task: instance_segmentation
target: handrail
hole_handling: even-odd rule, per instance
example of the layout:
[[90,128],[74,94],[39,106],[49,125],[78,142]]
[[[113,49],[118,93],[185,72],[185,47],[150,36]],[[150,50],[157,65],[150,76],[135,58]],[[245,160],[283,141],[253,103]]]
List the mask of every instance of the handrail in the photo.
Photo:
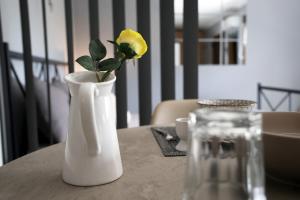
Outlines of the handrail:
[[[15,76],[17,83],[19,86],[23,95],[25,96],[26,92],[18,76],[14,66],[11,61],[9,61],[9,65],[12,71],[14,76]],[[8,57],[11,59],[23,60],[23,54],[18,52],[13,51],[9,51]],[[42,65],[40,73],[42,73],[44,69],[44,64],[46,63],[46,59],[42,57],[34,56],[32,56],[32,61],[34,62],[41,63]],[[57,70],[56,66],[66,66],[69,64],[66,62],[59,61],[57,60],[49,59],[48,62],[50,65],[54,65],[56,72]]]
[[[300,95],[300,90],[291,89],[285,88],[273,87],[267,86],[263,86],[259,83],[258,82],[257,93],[257,103],[258,109],[261,109],[261,96],[264,98],[269,107],[272,111],[276,111],[287,99],[288,101],[289,111],[292,111],[292,94],[295,94]],[[271,102],[263,90],[266,90],[279,92],[286,93],[286,94],[279,102],[276,106],[273,106]]]
[[259,82],[258,86],[262,91],[262,89],[269,90],[277,91],[286,92],[300,94],[300,90],[290,89],[284,88],[274,87],[266,86],[262,86]]
[[[13,59],[22,60],[23,60],[23,54],[18,52],[10,51],[9,52],[9,57]],[[52,59],[49,59],[49,64],[56,65],[61,65],[66,66],[69,64],[66,62],[60,61]],[[45,58],[37,56],[32,56],[32,57],[33,62],[46,63]]]

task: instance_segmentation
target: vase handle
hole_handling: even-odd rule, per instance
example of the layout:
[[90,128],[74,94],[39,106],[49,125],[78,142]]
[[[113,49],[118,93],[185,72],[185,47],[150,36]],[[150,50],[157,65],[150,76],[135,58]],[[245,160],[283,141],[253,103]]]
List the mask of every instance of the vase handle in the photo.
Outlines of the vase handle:
[[79,90],[80,108],[81,118],[81,122],[83,130],[87,145],[88,153],[93,156],[97,155],[101,153],[101,145],[100,136],[98,133],[98,128],[96,122],[95,107],[94,103],[95,93],[95,85],[92,83],[82,83],[80,86]]

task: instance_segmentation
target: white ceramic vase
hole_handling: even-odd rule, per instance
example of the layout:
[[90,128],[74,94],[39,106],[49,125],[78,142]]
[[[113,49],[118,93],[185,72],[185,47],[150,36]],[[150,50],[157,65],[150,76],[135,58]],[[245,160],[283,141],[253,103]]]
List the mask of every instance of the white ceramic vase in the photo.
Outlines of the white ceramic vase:
[[65,76],[71,95],[71,100],[68,135],[65,150],[65,156],[62,175],[64,181],[70,184],[80,186],[89,186],[103,184],[111,182],[117,179],[122,175],[123,171],[116,128],[116,112],[115,97],[111,91],[116,78],[112,73],[105,82],[98,83],[94,72],[85,71],[81,72],[72,73]]

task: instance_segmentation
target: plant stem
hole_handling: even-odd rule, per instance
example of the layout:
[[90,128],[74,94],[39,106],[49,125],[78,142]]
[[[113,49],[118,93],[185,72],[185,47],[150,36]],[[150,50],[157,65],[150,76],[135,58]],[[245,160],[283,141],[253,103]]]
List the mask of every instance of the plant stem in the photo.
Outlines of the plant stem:
[[99,82],[101,82],[101,80],[97,71],[95,71],[97,80]]

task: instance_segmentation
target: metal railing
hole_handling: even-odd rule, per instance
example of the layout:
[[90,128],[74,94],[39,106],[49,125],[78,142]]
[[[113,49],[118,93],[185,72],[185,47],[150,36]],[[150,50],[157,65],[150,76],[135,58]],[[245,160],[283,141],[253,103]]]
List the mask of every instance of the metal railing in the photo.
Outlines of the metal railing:
[[[26,138],[26,146],[27,152],[21,152],[26,153],[39,149],[39,144],[36,107],[36,99],[34,86],[33,67],[32,68],[33,63],[39,63],[44,70],[40,73],[45,73],[47,85],[48,116],[50,124],[49,131],[51,133],[51,109],[49,65],[53,65],[55,69],[58,66],[68,66],[69,73],[74,71],[73,45],[72,8],[72,0],[64,0],[65,8],[65,17],[68,63],[49,59],[48,53],[47,16],[45,4],[46,0],[41,0],[42,6],[43,29],[45,56],[43,57],[32,56],[31,43],[30,24],[28,4],[28,0],[19,0],[22,38],[23,54],[9,51],[9,45],[4,42],[2,37],[3,29],[0,18],[0,82],[1,87],[0,98],[1,123],[4,163],[21,156],[16,152],[18,136],[14,135],[14,127],[12,118],[13,112],[11,102],[13,97],[11,95],[11,85],[12,78],[15,78],[25,98],[26,122],[26,127],[23,134]],[[24,70],[25,84],[21,84],[17,73],[11,61],[15,59],[24,61]],[[50,144],[54,143],[51,135]]]
[[[295,94],[300,95],[300,90],[291,89],[275,87],[266,86],[262,86],[259,82],[257,88],[257,103],[258,109],[261,109],[262,107],[262,100],[264,99],[268,106],[272,111],[277,111],[280,106],[283,105],[284,102],[288,101],[288,110],[291,111],[292,111],[292,95]],[[285,94],[276,105],[272,104],[271,100],[268,97],[264,91],[272,91],[279,92]]]

